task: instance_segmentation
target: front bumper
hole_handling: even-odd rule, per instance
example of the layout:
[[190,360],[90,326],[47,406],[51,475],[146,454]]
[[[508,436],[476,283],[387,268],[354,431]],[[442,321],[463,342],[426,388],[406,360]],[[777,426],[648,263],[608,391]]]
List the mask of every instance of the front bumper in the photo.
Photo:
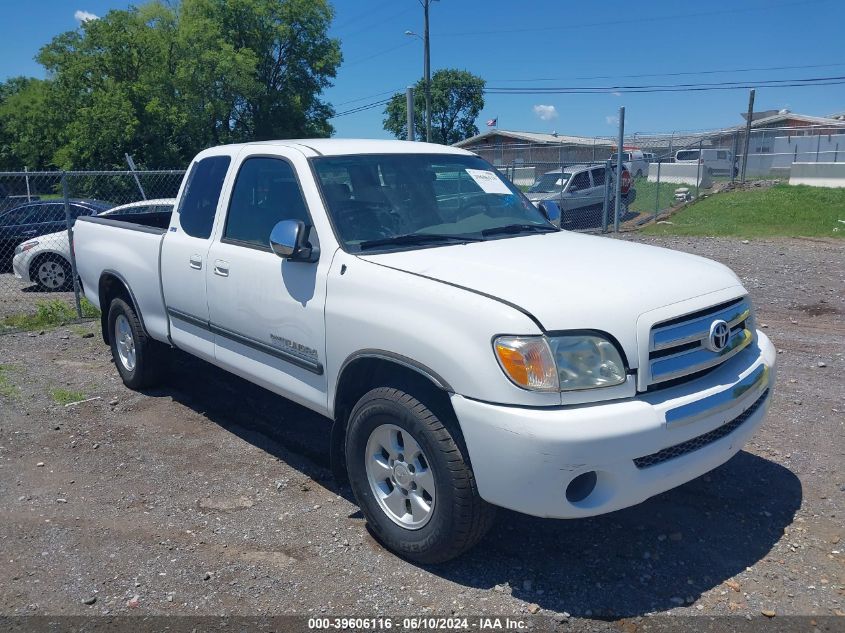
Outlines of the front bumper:
[[29,271],[29,260],[28,253],[22,252],[14,255],[12,263],[13,274],[17,278],[27,283],[31,282]]
[[[689,383],[615,402],[535,409],[488,404],[453,394],[452,402],[464,436],[481,498],[493,504],[539,517],[574,518],[601,514],[634,505],[712,470],[736,454],[762,422],[770,402],[775,379],[775,349],[767,337],[758,330],[754,344],[717,369]],[[583,499],[567,500],[567,489],[577,476],[595,472],[594,487]]]

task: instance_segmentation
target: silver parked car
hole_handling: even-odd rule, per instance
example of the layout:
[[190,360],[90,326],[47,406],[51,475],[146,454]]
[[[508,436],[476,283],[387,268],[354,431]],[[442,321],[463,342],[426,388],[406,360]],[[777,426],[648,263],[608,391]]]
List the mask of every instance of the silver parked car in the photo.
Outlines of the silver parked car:
[[[599,211],[603,207],[608,178],[611,189],[610,200],[613,200],[615,168],[611,168],[609,177],[604,163],[590,165],[573,165],[544,173],[528,190],[526,196],[537,206],[541,201],[552,200],[558,203],[562,216],[562,225],[583,223],[589,211]],[[627,206],[637,197],[629,172],[625,169],[622,179],[622,213],[627,213]]]

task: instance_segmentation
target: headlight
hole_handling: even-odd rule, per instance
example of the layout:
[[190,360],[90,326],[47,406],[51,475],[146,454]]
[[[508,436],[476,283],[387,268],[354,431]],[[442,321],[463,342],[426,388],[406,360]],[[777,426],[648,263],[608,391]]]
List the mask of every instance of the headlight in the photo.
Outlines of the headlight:
[[625,366],[615,345],[603,337],[596,335],[565,335],[567,336],[551,337],[549,341],[557,368],[561,391],[584,389],[617,385],[624,383],[626,379]]
[[498,361],[504,372],[514,383],[523,388],[536,391],[560,391],[579,390],[623,384],[626,379],[625,366],[617,349],[610,341],[598,335],[579,334],[552,337],[534,336],[517,337],[513,336],[502,336],[495,339],[494,348]]
[[36,240],[33,240],[22,243],[17,246],[15,250],[15,254],[17,254],[28,251],[38,245],[40,243]]

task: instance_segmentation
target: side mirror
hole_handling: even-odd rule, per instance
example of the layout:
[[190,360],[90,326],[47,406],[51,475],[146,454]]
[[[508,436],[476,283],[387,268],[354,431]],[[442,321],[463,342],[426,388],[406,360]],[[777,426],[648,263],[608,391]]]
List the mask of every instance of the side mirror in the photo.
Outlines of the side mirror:
[[539,207],[540,210],[551,223],[558,228],[560,228],[561,222],[561,214],[560,207],[552,200],[545,200],[540,202]]
[[307,232],[305,224],[302,220],[284,220],[279,222],[273,227],[269,239],[270,248],[279,258],[295,261],[316,261],[317,251],[306,242]]

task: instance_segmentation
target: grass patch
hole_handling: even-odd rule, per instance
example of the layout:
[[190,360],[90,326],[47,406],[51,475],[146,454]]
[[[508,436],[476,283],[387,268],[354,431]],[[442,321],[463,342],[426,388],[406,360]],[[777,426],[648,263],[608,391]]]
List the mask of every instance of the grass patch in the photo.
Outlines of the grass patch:
[[54,402],[60,405],[66,405],[72,403],[81,401],[86,398],[85,394],[79,391],[70,390],[62,388],[51,389],[49,393]]
[[[37,303],[35,313],[13,315],[6,317],[2,320],[2,327],[6,329],[27,330],[37,330],[60,326],[79,319],[74,305],[62,300],[56,299]],[[83,298],[81,303],[83,318],[97,318],[100,314],[95,306]]]
[[11,398],[18,396],[18,388],[10,381],[9,374],[11,371],[11,367],[4,365],[0,365],[0,396]]
[[782,184],[768,188],[732,191],[716,194],[698,202],[675,214],[670,220],[673,224],[652,225],[644,229],[646,233],[660,235],[720,236],[753,237],[845,237],[845,225],[838,220],[845,220],[845,189],[832,189]]
[[630,210],[643,213],[654,213],[655,209],[655,203],[659,204],[659,212],[672,206],[674,194],[675,190],[680,187],[689,187],[693,195],[695,191],[694,185],[686,185],[675,183],[661,182],[659,185],[655,182],[649,182],[645,179],[637,179],[634,184],[637,192],[637,196],[634,202],[630,206]]

